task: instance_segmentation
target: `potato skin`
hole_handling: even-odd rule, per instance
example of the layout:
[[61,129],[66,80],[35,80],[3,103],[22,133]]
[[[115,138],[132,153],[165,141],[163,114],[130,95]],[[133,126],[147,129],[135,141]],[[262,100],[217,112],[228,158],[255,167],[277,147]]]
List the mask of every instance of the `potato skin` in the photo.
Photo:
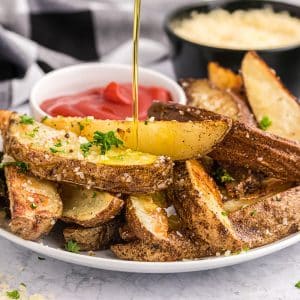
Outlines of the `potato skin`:
[[110,248],[115,255],[121,259],[137,261],[162,262],[171,261],[176,261],[184,259],[194,259],[208,256],[212,255],[211,250],[207,244],[203,242],[196,243],[192,242],[184,236],[181,236],[176,233],[171,233],[169,236],[169,244],[158,242],[160,241],[155,241],[151,242],[143,240],[138,240],[125,244],[118,244],[114,245]]
[[5,152],[15,158],[14,159],[28,163],[30,171],[35,176],[53,181],[74,183],[80,185],[92,187],[102,190],[120,193],[148,193],[157,191],[165,188],[171,184],[172,172],[172,163],[170,159],[166,158],[160,159],[159,157],[153,164],[130,166],[116,166],[92,163],[85,160],[75,159],[69,159],[52,154],[47,151],[43,151],[34,149],[28,145],[23,144],[22,142],[14,133],[17,129],[16,121],[18,115],[12,114],[7,131],[4,137],[4,142]]
[[[8,188],[10,204],[11,218],[9,225],[12,232],[27,240],[36,240],[50,231],[54,225],[56,221],[62,215],[62,203],[58,193],[56,184],[45,180],[41,180],[29,175],[21,173],[16,166],[7,166],[5,169],[5,174]],[[42,193],[43,188],[48,193]],[[36,208],[32,207],[33,202]]]
[[118,228],[119,230],[120,223],[118,219],[114,219],[114,220],[96,227],[90,228],[85,228],[78,226],[64,228],[63,232],[64,238],[66,242],[71,241],[76,242],[79,247],[80,247],[80,251],[94,251],[98,250],[107,249],[113,243],[119,240]]
[[[214,159],[222,163],[229,163],[237,166],[246,167],[259,170],[273,177],[293,182],[300,182],[300,143],[294,142],[249,126],[238,121],[234,121],[230,131],[220,143],[215,146],[213,151],[209,155]],[[209,111],[189,106],[177,104],[169,104],[154,102],[148,111],[149,116],[153,116],[158,120],[175,120],[183,122],[190,120],[194,121],[206,119],[219,120],[222,116]]]
[[292,188],[285,191],[269,197],[252,205],[246,207],[237,211],[230,213],[229,217],[233,224],[237,232],[249,245],[252,248],[268,244],[285,237],[300,230],[300,186]]
[[[237,236],[226,215],[223,215],[221,197],[217,188],[213,181],[198,162],[194,160],[176,164],[174,170],[174,198],[173,203],[182,221],[193,234],[195,238],[203,240],[208,243],[215,252],[220,252],[228,250],[235,251],[241,249],[243,245],[243,241]],[[193,176],[197,178],[195,183]]]

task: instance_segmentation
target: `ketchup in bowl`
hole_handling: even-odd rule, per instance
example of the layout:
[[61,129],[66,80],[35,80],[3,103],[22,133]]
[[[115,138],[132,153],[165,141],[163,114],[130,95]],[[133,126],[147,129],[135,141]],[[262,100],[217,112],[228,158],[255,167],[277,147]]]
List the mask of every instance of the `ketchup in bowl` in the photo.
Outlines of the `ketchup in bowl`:
[[[61,96],[45,100],[40,106],[43,111],[52,116],[79,116],[77,117],[93,116],[97,119],[103,119],[122,120],[132,116],[132,87],[131,83],[119,84],[121,83],[111,82],[105,87],[100,87],[94,88],[75,94]],[[169,91],[164,88],[155,86],[145,86],[139,85],[139,119],[144,120],[147,118],[147,110],[155,99],[162,102],[170,102],[172,99]]]

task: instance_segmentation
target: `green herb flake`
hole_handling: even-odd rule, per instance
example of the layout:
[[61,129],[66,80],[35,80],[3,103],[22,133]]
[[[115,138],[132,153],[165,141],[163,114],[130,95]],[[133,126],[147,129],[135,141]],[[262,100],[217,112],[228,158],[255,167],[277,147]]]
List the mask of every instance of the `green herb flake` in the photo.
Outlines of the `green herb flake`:
[[64,152],[66,151],[57,149],[54,147],[50,147],[49,150],[53,153],[66,153]]
[[31,203],[30,207],[33,209],[36,209],[37,207],[38,206],[34,203]]
[[259,127],[263,130],[265,131],[266,130],[272,125],[272,122],[268,116],[263,116],[263,117],[259,123]]
[[295,285],[295,287],[300,289],[300,281],[298,281]]
[[256,209],[255,211],[254,209],[250,214],[251,216],[255,216],[257,213]]
[[18,290],[15,290],[11,291],[7,291],[6,294],[8,298],[13,299],[20,299],[20,294]]
[[213,173],[213,178],[214,176],[215,180],[221,183],[226,183],[234,181],[234,178],[224,169],[220,167],[218,167]]
[[112,146],[118,147],[121,145],[123,145],[123,141],[119,139],[116,137],[114,132],[112,131],[106,132],[108,133],[103,133],[99,131],[95,131],[94,134],[93,140],[93,144],[100,147],[101,149],[101,155],[104,155],[107,151],[111,149]]
[[228,216],[228,213],[225,211],[223,211],[221,212],[222,216]]
[[37,127],[35,128],[30,132],[25,134],[28,136],[34,138],[36,134],[39,130],[39,127]]
[[71,239],[70,241],[68,241],[65,245],[65,249],[70,252],[77,253],[79,253],[80,249],[80,248],[77,243],[72,241]]
[[25,124],[27,125],[32,124],[34,123],[34,119],[31,117],[27,115],[23,115],[21,116],[20,117],[20,122],[21,124]]
[[62,141],[60,140],[58,140],[56,144],[53,146],[58,147],[62,147]]
[[92,198],[96,198],[97,194],[94,190],[92,197]]
[[84,125],[79,122],[78,123],[80,131],[82,131],[84,129]]
[[16,166],[18,168],[20,172],[25,173],[27,172],[29,168],[27,163],[19,161],[15,161],[17,162],[8,162],[0,163],[0,169],[2,169],[6,166]]
[[251,249],[247,246],[243,246],[242,251],[245,252],[249,251]]
[[48,119],[48,116],[44,116],[41,120],[41,124],[42,123]]
[[84,143],[80,145],[80,149],[83,153],[83,156],[86,157],[87,157],[88,153],[89,153],[90,149],[91,148],[93,144],[90,142],[86,142],[88,143]]

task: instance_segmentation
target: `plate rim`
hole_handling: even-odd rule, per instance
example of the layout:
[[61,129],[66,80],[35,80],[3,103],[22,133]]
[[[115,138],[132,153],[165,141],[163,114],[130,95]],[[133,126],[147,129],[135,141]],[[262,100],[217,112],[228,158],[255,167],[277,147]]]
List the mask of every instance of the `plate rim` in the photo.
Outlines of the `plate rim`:
[[137,273],[177,273],[201,271],[220,268],[245,262],[271,254],[300,242],[300,232],[297,232],[275,242],[235,255],[215,257],[217,256],[194,260],[187,260],[172,262],[142,262],[122,260],[117,258],[111,258],[97,257],[72,253],[37,242],[24,240],[10,232],[0,227],[0,237],[1,237],[17,245],[42,255],[72,264],[90,267],[92,268],[113,271]]

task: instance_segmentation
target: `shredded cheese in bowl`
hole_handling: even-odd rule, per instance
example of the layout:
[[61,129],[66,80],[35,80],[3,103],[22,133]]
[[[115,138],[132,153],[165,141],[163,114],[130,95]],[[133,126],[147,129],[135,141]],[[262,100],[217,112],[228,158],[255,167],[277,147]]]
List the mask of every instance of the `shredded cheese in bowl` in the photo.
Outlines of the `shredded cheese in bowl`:
[[204,45],[221,48],[231,49],[248,50],[250,49],[255,50],[270,49],[300,45],[300,19],[289,15],[288,12],[275,12],[270,8],[264,8],[262,9],[238,10],[231,12],[221,9],[217,9],[213,10],[208,13],[192,12],[189,17],[181,20],[175,20],[171,25],[175,34],[189,41]]

